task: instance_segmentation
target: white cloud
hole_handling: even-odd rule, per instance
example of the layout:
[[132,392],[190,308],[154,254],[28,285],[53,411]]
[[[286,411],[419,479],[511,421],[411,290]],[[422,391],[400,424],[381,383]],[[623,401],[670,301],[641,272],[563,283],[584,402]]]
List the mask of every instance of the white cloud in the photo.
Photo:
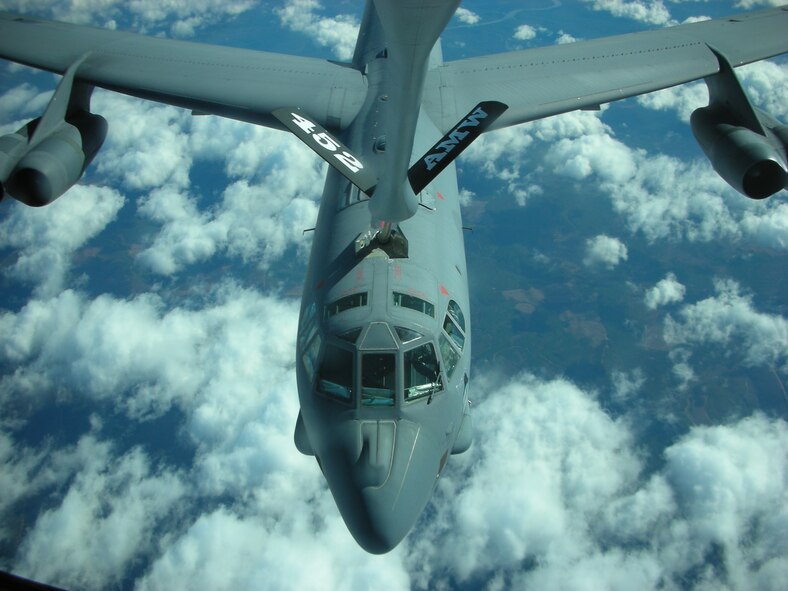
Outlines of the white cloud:
[[756,207],[750,210],[745,211],[741,219],[741,227],[743,232],[756,242],[768,247],[783,250],[788,249],[788,204],[776,201],[767,208],[762,208],[760,213]]
[[636,100],[641,106],[654,110],[674,110],[682,121],[688,124],[693,111],[708,104],[708,90],[705,82],[694,82],[639,96]]
[[682,301],[684,297],[686,290],[685,286],[681,284],[673,273],[668,273],[665,278],[661,280],[652,288],[647,291],[644,298],[644,303],[648,308],[653,310],[661,306]]
[[560,30],[556,39],[556,44],[567,44],[577,42],[578,38],[564,31]]
[[632,150],[619,141],[606,134],[586,135],[576,139],[561,139],[552,145],[547,152],[545,159],[547,163],[553,165],[555,171],[574,179],[581,180],[593,174],[599,176],[602,180],[618,184],[626,183],[636,172],[635,155]]
[[266,136],[267,150],[245,151],[245,141],[229,153],[226,165],[230,173],[261,176],[259,185],[240,179],[226,187],[219,202],[200,212],[196,199],[184,193],[167,188],[155,190],[140,202],[140,213],[161,224],[161,229],[151,244],[139,254],[139,259],[157,273],[170,275],[193,263],[207,259],[219,251],[265,267],[279,258],[291,244],[299,247],[301,256],[306,257],[310,240],[302,231],[314,226],[324,166],[314,154],[288,135],[269,130],[253,132],[255,137]]
[[[364,553],[346,533],[340,530],[345,526],[332,515],[336,512],[325,490],[319,492],[309,487],[308,494],[318,494],[309,499],[303,490],[293,487],[275,521],[271,512],[241,516],[226,509],[220,509],[202,516],[179,538],[174,541],[137,586],[139,590],[170,588],[248,589],[261,586],[285,590],[368,589],[383,586],[394,591],[410,589],[408,575],[402,566],[399,550],[385,556],[375,556]],[[309,567],[304,569],[304,556],[309,556]],[[268,491],[281,495],[284,491]]]
[[92,589],[119,585],[131,564],[137,557],[141,547],[151,547],[154,541],[153,528],[168,518],[177,502],[187,491],[178,475],[172,473],[154,474],[148,458],[138,447],[120,457],[115,457],[108,444],[96,441],[88,434],[78,445],[89,449],[89,454],[82,454],[83,463],[58,506],[42,512],[18,549],[15,571],[33,575],[39,580],[58,581],[62,586]]
[[[13,116],[20,117],[23,115],[38,116],[46,107],[54,91],[41,92],[36,88],[28,83],[24,83],[20,85],[12,88],[0,96],[0,112],[5,117]],[[5,133],[9,133],[14,132],[21,127],[21,123],[16,122],[9,126]]]
[[[788,209],[777,199],[754,202],[738,194],[719,177],[705,158],[688,161],[664,154],[649,154],[645,150],[630,147],[614,137],[613,130],[599,118],[606,112],[604,107],[600,113],[578,111],[484,134],[465,151],[460,160],[479,167],[486,176],[506,183],[508,192],[524,205],[528,200],[520,198],[531,185],[543,185],[546,166],[556,174],[586,183],[598,178],[600,191],[611,198],[614,209],[625,218],[629,232],[642,234],[650,242],[665,240],[674,241],[707,242],[723,239],[732,242],[745,240],[772,248],[785,249],[788,245]],[[691,110],[684,94],[656,96],[649,106],[661,101],[672,108]],[[705,84],[694,87],[705,92]]]
[[628,18],[641,22],[656,25],[665,25],[674,24],[669,12],[661,0],[648,1],[638,0],[582,0],[591,4],[594,10],[608,12],[614,16]]
[[779,64],[768,61],[761,61],[738,68],[736,72],[745,88],[748,96],[754,104],[760,107],[774,117],[783,121],[788,120],[788,64]]
[[[788,117],[788,65],[765,61],[761,61],[735,69],[736,73],[753,103],[777,119],[784,120]],[[701,81],[677,86],[641,96],[635,99],[644,107],[656,110],[674,110],[682,121],[688,122],[692,111],[708,104],[708,92],[706,84]]]
[[[59,390],[93,401],[114,400],[117,409],[133,417],[159,416],[174,404],[186,409],[215,388],[223,388],[225,393],[256,397],[274,386],[273,377],[291,379],[297,307],[295,302],[280,301],[230,284],[220,284],[208,292],[216,302],[200,310],[181,308],[165,309],[162,299],[149,293],[125,301],[104,295],[92,300],[70,290],[50,300],[31,300],[18,313],[6,312],[0,316],[0,360],[15,365],[16,371],[2,377],[1,401],[10,416],[15,398],[26,396],[31,401],[44,398]],[[237,399],[234,404],[240,412],[245,406]]]
[[[588,394],[562,380],[544,382],[523,374],[502,384],[476,381],[489,395],[474,407],[477,441],[469,453],[452,459],[439,482],[432,515],[408,540],[408,568],[417,589],[488,583],[489,588],[587,588],[589,580],[599,588],[654,588],[688,585],[693,588],[749,589],[753,580],[763,581],[764,589],[778,588],[788,566],[782,532],[788,518],[785,501],[788,469],[788,423],[757,415],[727,426],[694,428],[665,451],[665,465],[644,477],[642,460],[635,452],[626,422],[612,420]],[[708,555],[721,547],[721,569],[710,569]]]
[[537,35],[537,30],[533,27],[524,23],[523,25],[518,26],[513,35],[515,39],[524,41],[534,39]]
[[782,0],[738,0],[734,6],[745,9],[749,9],[754,8],[760,6],[780,6],[784,4]]
[[[393,589],[408,589],[408,576],[395,552],[387,557],[370,556],[358,547],[342,522],[315,461],[298,454],[291,439],[298,408],[293,366],[298,305],[225,284],[169,310],[161,299],[148,294],[127,301],[104,296],[91,300],[71,291],[51,300],[29,303],[20,313],[0,315],[0,360],[18,367],[2,384],[4,420],[20,397],[63,395],[88,401],[98,413],[124,412],[126,422],[150,421],[175,404],[184,417],[180,435],[173,434],[173,447],[184,445],[195,459],[176,473],[170,468],[153,470],[143,450],[115,453],[109,444],[92,435],[81,437],[81,453],[45,454],[46,449],[15,450],[11,438],[0,438],[1,473],[16,476],[6,506],[44,490],[52,500],[25,535],[13,569],[29,576],[87,589],[104,588],[125,580],[134,564],[150,564],[140,588],[163,588],[177,578],[181,587],[200,588],[220,575],[212,589],[246,588],[263,579],[281,589],[367,588],[384,578]],[[304,550],[321,557],[307,570],[295,568]],[[60,475],[43,481],[35,475],[55,470]],[[127,530],[116,543],[108,543],[124,524]],[[64,470],[71,484],[65,490],[55,487],[65,481]],[[58,559],[43,559],[54,551]],[[24,389],[35,381],[34,392]],[[232,505],[217,504],[234,498]]]
[[167,184],[177,187],[187,187],[189,183],[189,171],[192,161],[187,132],[189,117],[188,111],[98,90],[92,100],[92,110],[98,114],[105,113],[109,119],[109,130],[105,144],[99,152],[94,163],[97,173],[113,180],[119,180],[128,189],[143,190]]
[[112,29],[116,29],[118,20],[130,20],[132,28],[139,32],[152,32],[168,25],[171,34],[182,37],[194,35],[195,29],[211,24],[232,19],[249,10],[257,4],[257,0],[193,0],[189,2],[145,0],[135,0],[131,2],[120,0],[71,0],[64,2],[52,2],[48,0],[10,0],[4,3],[5,9],[25,13],[44,14],[54,19],[80,24],[90,24]]
[[477,381],[476,389],[491,394],[474,406],[474,423],[478,437],[469,453],[450,460],[458,466],[442,476],[434,504],[438,513],[409,540],[410,554],[418,587],[436,586],[436,580],[427,581],[443,572],[452,572],[457,580],[464,581],[480,574],[499,571],[518,572],[529,558],[538,563],[571,560],[584,553],[589,542],[586,525],[610,499],[614,498],[639,470],[638,463],[630,448],[629,435],[624,425],[609,418],[595,402],[570,383],[561,380],[542,382],[532,376],[524,375],[503,384]]
[[358,33],[359,24],[354,16],[341,14],[331,17],[322,17],[315,13],[323,7],[317,0],[287,0],[284,7],[274,9],[275,13],[279,18],[282,25],[294,31],[301,32],[311,37],[317,44],[330,48],[339,59],[348,60],[352,58]]
[[468,9],[462,7],[458,7],[455,13],[455,15],[462,23],[471,25],[476,24],[481,20],[480,16],[472,11]]
[[61,292],[71,266],[74,253],[107,227],[116,217],[125,200],[117,191],[110,188],[87,185],[77,185],[54,203],[42,208],[31,208],[18,203],[9,204],[9,214],[0,224],[0,248],[9,247],[16,249],[16,260],[5,272],[14,279],[35,285],[35,293],[40,297],[49,297]]
[[624,402],[632,398],[635,394],[639,393],[646,381],[643,369],[637,368],[630,372],[614,370],[611,375],[611,379],[614,388],[613,393],[613,399],[619,403]]
[[[678,320],[667,315],[664,326],[664,338],[669,345],[696,346],[704,344],[725,345],[728,356],[736,355],[736,360],[747,366],[767,365],[788,372],[788,323],[782,316],[758,312],[753,305],[752,296],[743,294],[740,287],[734,280],[718,280],[714,281],[716,295],[692,304],[685,305],[678,313]],[[736,347],[730,347],[731,343],[735,343]]]
[[704,560],[704,552],[718,544],[723,550],[721,560],[728,583],[732,589],[751,589],[753,580],[762,580],[766,589],[777,588],[780,584],[774,575],[788,573],[787,548],[783,533],[788,521],[788,511],[785,504],[786,489],[788,430],[784,421],[771,421],[758,415],[729,426],[698,427],[665,451],[666,465],[665,476],[671,487],[680,512],[690,527],[683,533],[673,526],[674,536],[666,545],[661,555],[682,568]]
[[585,265],[589,267],[602,266],[608,269],[612,269],[622,261],[627,260],[628,256],[626,245],[616,238],[604,235],[599,235],[591,239],[588,239],[586,243],[586,254],[583,261]]

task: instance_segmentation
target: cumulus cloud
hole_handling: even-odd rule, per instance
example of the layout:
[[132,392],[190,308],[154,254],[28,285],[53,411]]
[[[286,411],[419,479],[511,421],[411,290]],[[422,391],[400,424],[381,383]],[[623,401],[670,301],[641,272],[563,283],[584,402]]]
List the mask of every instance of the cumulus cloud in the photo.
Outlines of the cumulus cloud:
[[[736,69],[736,73],[753,103],[777,119],[784,120],[788,117],[788,65],[765,61],[760,61]],[[695,82],[689,84],[681,85],[640,96],[636,100],[644,107],[656,110],[675,111],[682,121],[689,122],[692,111],[708,104],[708,90],[705,82]]]
[[171,34],[182,37],[192,36],[197,28],[234,18],[258,4],[256,0],[198,0],[190,2],[160,2],[153,0],[136,0],[132,2],[125,2],[121,0],[73,0],[55,3],[45,0],[11,0],[4,3],[6,9],[18,12],[40,14],[58,20],[80,24],[90,24],[112,29],[117,28],[117,21],[130,21],[132,28],[140,32],[153,32],[167,26]]
[[[51,299],[30,301],[17,313],[7,312],[0,315],[0,349],[3,361],[13,363],[18,369],[2,378],[2,404],[9,405],[19,396],[35,397],[59,388],[90,400],[115,400],[132,417],[158,416],[174,404],[187,405],[216,377],[227,371],[238,372],[232,382],[245,384],[243,392],[256,387],[249,372],[265,381],[266,361],[289,368],[294,354],[288,357],[296,325],[295,302],[282,302],[230,284],[215,287],[216,304],[198,312],[183,308],[166,309],[160,297],[149,294],[126,300],[104,295],[90,301],[76,291],[68,290]],[[223,348],[223,355],[216,357],[216,347]]]
[[613,400],[620,403],[625,402],[630,399],[641,390],[646,381],[643,369],[637,368],[629,372],[618,370],[614,370],[611,375],[611,379],[613,386]]
[[[0,98],[0,111],[5,118],[12,115],[19,117],[26,115],[32,117],[37,116],[45,109],[51,98],[53,91],[48,91],[42,92],[32,85],[27,83],[24,83],[5,92]],[[21,127],[24,122],[15,122],[8,126],[3,126],[7,129],[2,133],[10,133],[14,132]]]
[[[16,400],[45,397],[50,405],[80,398],[109,419],[120,411],[128,423],[153,422],[171,407],[183,415],[180,437],[174,433],[166,449],[183,447],[192,460],[178,467],[160,461],[155,468],[143,446],[121,451],[103,437],[102,420],[97,420],[76,446],[53,454],[46,448],[22,448],[7,435],[0,436],[1,485],[13,476],[0,508],[6,510],[42,492],[50,495],[48,504],[25,533],[14,561],[14,572],[87,590],[127,584],[134,565],[148,564],[140,588],[163,588],[177,578],[181,586],[198,587],[215,580],[217,589],[246,588],[263,579],[282,589],[307,589],[368,587],[383,576],[395,588],[408,589],[408,574],[397,559],[402,549],[385,558],[365,554],[347,532],[314,460],[300,455],[293,446],[292,431],[298,408],[293,368],[298,305],[226,283],[174,308],[149,293],[127,301],[105,296],[90,300],[72,291],[53,299],[31,302],[17,314],[5,313],[0,318],[0,361],[18,368],[0,383],[3,420],[16,413],[17,424],[41,407],[19,409]],[[294,560],[307,550],[321,557],[311,570],[297,569]]]
[[583,261],[585,265],[589,267],[602,266],[608,269],[612,269],[622,261],[627,260],[628,256],[626,245],[616,238],[604,235],[599,235],[586,241],[586,254]]
[[760,6],[779,6],[783,4],[782,0],[738,0],[735,5],[738,7],[745,9],[749,9],[754,8]]
[[527,24],[522,25],[518,26],[513,35],[515,39],[523,41],[534,39],[537,35],[537,29]]
[[481,19],[479,15],[468,9],[462,7],[458,7],[455,13],[455,15],[462,23],[471,25],[480,22]]
[[282,25],[292,30],[306,34],[321,46],[329,47],[339,59],[348,60],[352,58],[358,33],[359,24],[354,16],[341,14],[331,17],[320,16],[317,12],[322,9],[322,5],[316,0],[288,0],[283,7],[274,9],[275,13],[279,18]]
[[266,136],[265,149],[246,152],[244,141],[228,153],[226,166],[230,174],[256,175],[261,177],[257,184],[244,179],[229,184],[222,193],[221,200],[201,211],[195,198],[183,192],[166,187],[153,191],[140,202],[139,213],[161,224],[161,229],[152,243],[139,254],[139,259],[158,274],[170,275],[190,264],[207,259],[219,251],[241,258],[245,262],[265,267],[282,255],[289,246],[296,245],[301,249],[301,255],[306,256],[309,243],[302,231],[314,226],[324,166],[314,154],[288,135],[268,130],[256,130],[254,136]]
[[[607,108],[600,112],[573,112],[485,134],[471,145],[459,160],[476,166],[485,176],[504,182],[519,204],[526,204],[529,185],[541,185],[545,169],[563,177],[587,183],[592,179],[600,180],[599,188],[611,201],[616,212],[623,216],[630,232],[642,234],[649,242],[668,241],[706,242],[723,239],[729,242],[744,241],[784,250],[788,244],[788,208],[777,199],[754,202],[743,197],[725,183],[702,156],[690,161],[665,154],[651,154],[642,149],[629,146],[617,139],[611,127],[602,121]],[[689,114],[693,100],[676,99],[682,94],[656,97],[651,105],[661,101]],[[705,93],[705,84],[692,87]]]
[[670,15],[662,0],[651,1],[633,0],[582,0],[587,3],[590,3],[593,10],[609,12],[612,16],[628,18],[641,22],[654,25],[664,25],[675,24]]
[[788,371],[788,323],[782,316],[758,312],[753,305],[752,296],[744,293],[738,283],[732,280],[717,279],[714,283],[716,295],[682,307],[676,320],[670,315],[665,319],[664,336],[667,343],[675,346],[724,345],[729,356],[735,354],[738,360],[746,366],[766,365],[779,368],[783,372]]
[[[491,588],[585,588],[591,579],[600,588],[659,588],[663,586],[746,589],[756,580],[766,589],[777,588],[786,570],[785,545],[779,534],[788,513],[785,508],[788,424],[757,415],[726,426],[694,428],[665,450],[664,463],[654,474],[644,474],[642,460],[634,451],[627,423],[611,419],[593,398],[565,380],[544,381],[523,375],[499,384],[485,383],[486,398],[474,407],[478,439],[467,455],[453,458],[440,481],[434,504],[435,515],[408,539],[408,563],[416,588],[486,583]],[[722,548],[720,568],[711,568],[708,557],[717,548]]]
[[30,208],[19,203],[10,204],[10,213],[0,224],[0,248],[10,247],[16,249],[16,261],[5,270],[6,274],[21,282],[34,284],[36,295],[43,297],[54,296],[62,290],[71,267],[74,253],[107,227],[116,217],[124,202],[124,197],[112,188],[87,185],[77,185],[54,203],[44,208]]
[[560,45],[563,44],[575,43],[579,39],[569,33],[559,30],[558,35],[555,42]]
[[177,187],[187,187],[189,183],[189,172],[192,162],[187,131],[190,116],[185,110],[97,90],[92,101],[92,111],[108,115],[110,125],[107,140],[94,161],[97,173],[113,181],[120,181],[126,189],[145,190],[165,184]]
[[673,273],[668,273],[665,278],[661,280],[652,288],[647,291],[644,298],[644,302],[647,307],[652,310],[658,307],[672,303],[679,302],[683,300],[686,290],[685,286],[681,284]]
[[177,475],[170,473],[154,474],[148,458],[138,447],[118,458],[106,442],[98,442],[88,435],[78,443],[78,447],[88,448],[79,452],[83,463],[74,474],[74,479],[58,506],[41,513],[17,551],[16,572],[34,574],[39,580],[56,581],[65,586],[92,589],[120,584],[132,561],[139,557],[140,548],[151,548],[153,541],[154,527],[167,520],[177,502],[186,492],[183,483]]
[[606,415],[595,402],[570,383],[561,380],[542,382],[532,376],[525,375],[504,384],[477,383],[477,388],[492,393],[475,407],[474,423],[480,438],[466,455],[451,459],[460,465],[442,476],[435,503],[437,515],[409,539],[415,579],[419,588],[435,586],[435,578],[447,571],[460,581],[466,581],[482,573],[488,576],[495,572],[517,573],[526,564],[570,560],[583,552],[588,542],[586,524],[598,514],[600,507],[621,492],[626,483],[638,475],[638,463],[630,448],[630,437],[626,428]]

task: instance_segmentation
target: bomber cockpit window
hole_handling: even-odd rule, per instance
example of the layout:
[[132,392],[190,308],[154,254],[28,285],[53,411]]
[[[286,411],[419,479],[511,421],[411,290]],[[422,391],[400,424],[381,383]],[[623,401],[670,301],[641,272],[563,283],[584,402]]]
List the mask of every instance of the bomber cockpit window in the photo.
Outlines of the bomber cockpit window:
[[327,305],[325,309],[325,317],[327,319],[337,314],[350,309],[367,305],[368,297],[367,291],[343,297]]
[[460,354],[453,347],[444,333],[441,333],[439,337],[439,345],[445,366],[446,372],[449,378],[451,377],[455,369],[460,358]]
[[314,379],[317,359],[319,353],[322,340],[321,339],[320,333],[315,330],[314,333],[314,337],[306,349],[302,357],[303,363],[310,381],[310,382]]
[[435,314],[435,310],[433,304],[415,296],[398,292],[393,292],[393,303],[395,307],[402,307],[412,309],[432,317],[434,318]]
[[319,368],[317,390],[322,393],[348,402],[352,399],[353,383],[353,361],[354,357],[353,352],[328,344],[325,349],[322,361]]
[[399,339],[401,343],[405,344],[413,341],[417,339],[421,338],[422,335],[418,332],[411,329],[406,328],[402,327],[395,327],[396,332]]
[[338,335],[339,338],[348,342],[354,345],[362,331],[362,328],[357,328]]
[[432,343],[427,343],[404,352],[404,391],[406,401],[433,394],[442,388],[437,358]]
[[395,381],[396,372],[395,353],[367,353],[362,356],[362,404],[366,406],[393,406],[396,386]]
[[465,324],[463,315],[458,305],[452,300],[449,304],[448,311],[443,324],[443,329],[461,351],[464,346],[465,336],[464,334]]
[[466,330],[464,316],[458,304],[454,300],[450,300],[448,307],[448,313],[457,324],[463,332]]

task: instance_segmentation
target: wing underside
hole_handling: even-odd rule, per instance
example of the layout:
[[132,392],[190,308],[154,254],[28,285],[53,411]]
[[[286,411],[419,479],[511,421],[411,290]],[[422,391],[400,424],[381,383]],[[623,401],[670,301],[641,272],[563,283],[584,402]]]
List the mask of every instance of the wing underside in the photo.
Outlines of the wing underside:
[[715,74],[721,69],[716,53],[725,57],[734,67],[788,52],[788,6],[738,16],[607,38],[472,58],[447,63],[431,71],[426,84],[424,105],[433,120],[444,133],[472,106],[486,100],[502,101],[510,107],[489,129],[496,129],[574,110],[591,108],[604,103],[669,87]]
[[202,113],[214,114],[281,129],[281,124],[270,113],[281,106],[300,107],[323,126],[340,130],[352,121],[364,100],[366,90],[361,73],[349,67],[324,60],[165,39],[38,19],[0,12],[0,58],[62,74],[74,63],[83,58],[75,79],[100,87],[193,110]]

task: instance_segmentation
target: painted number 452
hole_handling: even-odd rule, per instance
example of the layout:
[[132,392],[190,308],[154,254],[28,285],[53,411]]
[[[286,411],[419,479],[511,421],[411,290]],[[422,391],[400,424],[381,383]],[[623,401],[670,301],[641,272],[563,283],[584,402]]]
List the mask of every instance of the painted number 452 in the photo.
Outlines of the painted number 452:
[[338,152],[341,146],[331,135],[324,131],[318,133],[314,133],[317,129],[317,125],[304,117],[296,113],[291,113],[294,123],[313,139],[319,146],[331,152],[336,159],[354,173],[363,168],[363,165],[357,158],[347,151],[343,150]]

